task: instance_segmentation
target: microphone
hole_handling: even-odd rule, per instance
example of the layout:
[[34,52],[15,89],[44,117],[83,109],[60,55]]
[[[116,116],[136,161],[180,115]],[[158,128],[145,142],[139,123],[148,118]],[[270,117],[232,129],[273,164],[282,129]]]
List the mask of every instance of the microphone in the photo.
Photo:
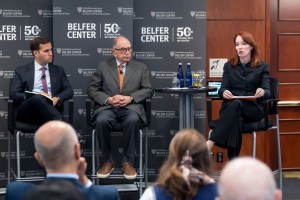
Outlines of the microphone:
[[43,75],[42,74],[41,78],[45,78],[47,76]]
[[123,71],[119,69],[121,75],[122,73],[123,75]]

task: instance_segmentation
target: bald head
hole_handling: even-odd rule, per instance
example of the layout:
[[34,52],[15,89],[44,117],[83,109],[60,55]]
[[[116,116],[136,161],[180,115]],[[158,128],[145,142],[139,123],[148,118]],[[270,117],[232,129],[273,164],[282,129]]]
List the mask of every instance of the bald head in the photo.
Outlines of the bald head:
[[39,159],[42,163],[46,169],[53,170],[58,170],[63,167],[70,165],[75,162],[76,158],[75,157],[75,149],[78,144],[78,140],[74,129],[68,124],[64,122],[60,121],[49,121],[40,127],[35,134],[34,138],[35,148],[38,155]]
[[276,184],[271,171],[269,167],[262,162],[258,160],[248,157],[242,157],[234,159],[227,164],[222,172],[220,179],[219,186],[219,191],[220,199],[225,200],[268,200],[281,199],[281,195],[280,191],[276,189]]

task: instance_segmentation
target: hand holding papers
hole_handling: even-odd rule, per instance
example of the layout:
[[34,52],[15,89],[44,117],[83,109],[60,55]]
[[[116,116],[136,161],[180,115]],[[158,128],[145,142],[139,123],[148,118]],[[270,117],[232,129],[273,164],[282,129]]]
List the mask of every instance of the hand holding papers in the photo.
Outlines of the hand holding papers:
[[232,96],[232,99],[239,99],[249,101],[255,101],[256,99],[256,97],[254,96]]
[[53,104],[53,99],[45,93],[35,92],[29,91],[25,91],[25,95],[26,99],[27,99],[35,95],[41,95],[45,97],[49,103]]

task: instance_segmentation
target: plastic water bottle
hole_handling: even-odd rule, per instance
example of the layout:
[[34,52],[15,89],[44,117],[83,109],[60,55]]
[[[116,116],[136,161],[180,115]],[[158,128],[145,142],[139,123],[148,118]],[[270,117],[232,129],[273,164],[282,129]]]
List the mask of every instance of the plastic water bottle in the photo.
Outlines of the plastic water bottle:
[[186,87],[191,87],[192,85],[192,73],[190,67],[190,63],[187,63],[186,76]]
[[182,67],[182,63],[179,63],[178,71],[177,74],[177,78],[179,82],[179,87],[182,88],[184,87],[184,76]]

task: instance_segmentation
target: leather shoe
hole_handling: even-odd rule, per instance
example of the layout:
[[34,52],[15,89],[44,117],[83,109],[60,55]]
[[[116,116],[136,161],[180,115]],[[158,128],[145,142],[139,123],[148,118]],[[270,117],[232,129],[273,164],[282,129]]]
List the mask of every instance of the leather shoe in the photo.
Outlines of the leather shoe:
[[122,162],[122,168],[124,173],[124,177],[127,179],[135,179],[137,175],[136,171],[135,170],[130,162]]
[[97,170],[97,177],[102,178],[107,178],[114,169],[114,163],[112,162],[104,162],[100,169]]

